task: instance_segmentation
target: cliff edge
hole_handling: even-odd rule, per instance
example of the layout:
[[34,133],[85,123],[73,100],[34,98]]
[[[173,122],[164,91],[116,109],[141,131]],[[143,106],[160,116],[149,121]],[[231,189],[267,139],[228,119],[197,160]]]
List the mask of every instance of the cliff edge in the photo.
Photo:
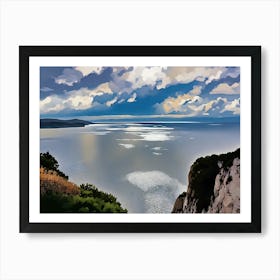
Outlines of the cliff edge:
[[188,180],[189,182],[187,191],[179,195],[175,202],[172,213],[240,213],[240,148],[235,151],[225,154],[202,157],[196,160],[191,167],[188,176]]

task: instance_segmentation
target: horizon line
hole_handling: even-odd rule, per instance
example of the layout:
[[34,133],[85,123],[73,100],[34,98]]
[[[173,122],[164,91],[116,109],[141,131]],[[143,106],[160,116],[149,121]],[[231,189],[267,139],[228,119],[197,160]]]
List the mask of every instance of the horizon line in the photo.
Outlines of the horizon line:
[[199,118],[202,119],[226,119],[231,118],[240,119],[240,115],[232,116],[215,117],[203,116],[193,116],[185,115],[179,114],[181,115],[176,114],[178,115],[86,115],[82,116],[78,115],[68,116],[52,116],[54,117],[48,116],[40,117],[40,119],[54,119],[58,118],[65,119],[86,118],[90,118],[103,120],[110,119],[135,119],[144,118],[155,119],[159,118],[161,119],[165,118],[176,119],[184,119],[182,118],[195,119]]

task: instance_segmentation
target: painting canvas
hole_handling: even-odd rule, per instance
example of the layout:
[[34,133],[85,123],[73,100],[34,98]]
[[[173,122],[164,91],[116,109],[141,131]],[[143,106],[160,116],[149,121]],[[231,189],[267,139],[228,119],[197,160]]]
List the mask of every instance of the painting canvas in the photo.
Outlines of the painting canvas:
[[[29,208],[30,212],[36,209],[35,222],[116,223],[146,222],[207,223],[239,223],[252,222],[251,189],[245,187],[246,183],[251,184],[250,176],[241,176],[250,159],[251,135],[242,133],[251,126],[250,112],[251,92],[251,61],[246,57],[195,57],[185,60],[178,57],[169,57],[85,56],[78,57],[60,56],[30,59],[29,75],[34,74],[30,81],[30,93],[37,91],[38,97],[34,102],[38,107],[35,111],[33,121],[37,127],[35,145],[38,149],[37,159],[34,157],[33,171],[37,169],[37,181],[33,191],[40,199]],[[245,116],[245,108],[249,114]]]
[[86,67],[81,66],[65,67],[40,67],[40,134],[41,168],[40,177],[41,199],[41,212],[158,213],[240,213],[240,67],[173,67],[157,66]]

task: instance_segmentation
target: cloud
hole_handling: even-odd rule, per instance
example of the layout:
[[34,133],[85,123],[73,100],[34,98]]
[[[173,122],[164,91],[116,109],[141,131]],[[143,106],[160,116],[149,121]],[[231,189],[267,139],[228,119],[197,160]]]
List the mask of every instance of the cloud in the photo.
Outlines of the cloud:
[[202,86],[194,86],[193,89],[188,92],[188,94],[195,95],[200,95],[202,90]]
[[62,74],[54,79],[57,84],[67,84],[65,85],[71,86],[75,83],[79,82],[82,78],[83,77],[82,73],[74,69],[70,68],[66,68],[63,70],[63,74]]
[[137,97],[136,93],[132,93],[134,94],[127,100],[128,103],[132,103],[136,101],[136,97]]
[[209,94],[240,94],[240,87],[239,83],[236,82],[231,85],[230,85],[226,83],[222,83],[220,84],[212,90]]
[[168,85],[180,83],[189,83],[195,81],[210,83],[212,80],[217,79],[222,75],[222,73],[226,71],[226,67],[168,67],[165,72],[166,74],[166,78],[163,82],[162,84]]
[[164,100],[161,104],[157,104],[156,110],[165,114],[178,113],[184,113],[186,117],[201,116],[209,116],[216,117],[221,116],[225,113],[231,113],[234,115],[239,115],[240,113],[239,99],[233,100],[235,101],[230,101],[226,98],[220,96],[212,100],[208,100],[208,98],[203,99],[203,98],[199,96],[194,96],[189,94],[186,94],[175,97],[177,98],[170,97]]
[[125,100],[126,99],[120,99],[118,102],[118,104],[122,104]]
[[189,108],[192,112],[194,116],[205,115],[210,115],[210,112],[212,116],[219,116],[222,110],[227,103],[227,99],[226,98],[218,97],[218,98],[202,104],[198,106],[192,105],[189,106]]
[[240,98],[234,100],[233,101],[228,103],[228,105],[227,103],[222,111],[221,111],[222,113],[227,111],[231,112],[235,115],[240,115]]
[[111,88],[110,87],[108,82],[104,83],[103,83],[99,85],[92,91],[97,92],[104,94],[111,94],[113,93]]
[[44,99],[40,101],[40,113],[51,113],[60,111],[64,109],[65,109],[65,105],[63,103],[62,99],[56,95],[51,95],[53,96],[49,96]]
[[69,86],[73,86],[74,83],[78,83],[83,77],[88,75],[92,73],[97,73],[95,74],[99,75],[103,72],[104,68],[102,67],[77,67],[73,68],[66,68],[64,69],[62,74],[54,79],[57,84],[64,84]]
[[221,76],[221,75],[223,72],[224,71],[220,70],[218,71],[214,74],[209,76],[205,83],[205,84],[209,84],[210,83],[214,80],[218,80]]
[[51,92],[54,90],[48,87],[44,87],[40,89],[40,91],[45,92]]
[[103,72],[104,68],[102,67],[89,67],[87,66],[83,67],[79,66],[81,67],[75,67],[75,71],[76,70],[82,73],[84,77],[85,76],[86,76],[92,73],[97,73],[95,74],[99,75]]
[[95,89],[91,90],[87,88],[82,88],[78,90],[69,91],[66,95],[66,100],[64,100],[64,103],[68,108],[76,110],[83,110],[91,108],[93,104],[94,98],[97,96],[101,96],[105,94],[109,94],[103,89],[99,88],[103,86],[100,86]]
[[157,83],[157,82],[162,80],[165,78],[165,74],[162,70],[164,68],[157,66],[153,67],[135,67],[129,71],[125,72],[120,78],[131,83],[131,88],[133,89],[137,89],[146,86],[154,87]]
[[[51,95],[40,101],[40,109],[41,113],[48,113],[59,112],[65,109],[80,110],[85,110],[90,108],[94,106],[93,101],[96,96],[101,96],[105,94],[112,94],[112,90],[108,87],[108,83],[99,85],[96,89],[81,88],[76,90],[69,91],[62,95]],[[96,104],[95,103],[96,107],[100,107],[101,104]]]
[[214,117],[218,117],[224,115],[225,113],[229,113],[233,115],[240,115],[240,98],[230,101],[226,98],[218,97],[219,98],[210,101],[197,107],[195,107],[189,108],[196,112],[196,115],[206,115]]
[[151,213],[171,213],[175,200],[179,193],[186,189],[186,186],[182,184],[178,179],[172,177],[161,171],[156,170],[147,172],[141,171],[137,171],[127,174],[125,177],[127,181],[141,189],[144,193],[144,197],[146,212]]
[[145,86],[151,89],[158,89],[156,90],[164,89],[169,86],[177,84],[186,84],[197,81],[198,82],[204,82],[206,86],[213,81],[228,77],[237,78],[240,72],[240,67],[173,67],[153,66],[148,67],[114,67],[112,76],[111,87],[115,92],[123,93],[124,92],[130,93]]
[[211,74],[216,74],[217,70],[214,68],[210,68],[200,67],[170,67],[155,66],[151,67],[131,67],[123,70],[121,75],[114,75],[114,80],[111,82],[114,83],[116,87],[123,81],[127,82],[131,85],[124,88],[119,88],[118,90],[123,92],[125,91],[130,92],[137,89],[147,86],[151,88],[155,88],[159,90],[165,88],[170,85],[180,83],[188,83],[196,80],[199,81],[203,81]]
[[240,74],[240,67],[226,67],[221,76],[221,78],[231,77],[232,78],[237,78]]
[[87,95],[88,94],[82,95],[74,95],[74,94],[64,101],[63,102],[67,107],[72,109],[79,110],[83,110],[88,109],[91,107],[93,100],[93,96]]
[[[63,92],[63,87],[53,85],[49,87],[44,84],[41,89],[42,98],[41,103],[42,113],[66,111],[74,114],[73,110],[83,110],[92,109],[100,112],[104,111],[104,114],[125,114],[128,112],[133,115],[131,103],[138,103],[135,113],[141,113],[141,108],[146,105],[145,114],[167,114],[193,116],[211,113],[207,108],[212,105],[214,111],[214,106],[211,102],[215,95],[224,94],[239,94],[240,87],[238,82],[232,84],[233,80],[238,81],[238,76],[241,73],[239,67],[166,67],[160,66],[138,67],[112,67],[104,72],[108,67],[94,67],[81,66],[73,68],[68,67],[62,69],[62,74],[55,78],[55,83],[71,86],[75,85],[75,90]],[[176,89],[170,93],[164,89],[172,85],[188,84],[193,83],[192,89],[185,93],[174,96]],[[91,74],[95,72],[94,79],[94,84],[101,83],[95,89],[90,89],[90,85],[91,77],[86,80],[87,87],[79,88],[82,78]],[[207,85],[219,80],[224,79],[221,83],[215,86],[210,93],[206,92]],[[233,108],[234,104],[227,105],[226,113],[238,114],[238,108]],[[138,101],[152,95],[157,95],[154,99],[150,98],[147,102],[140,102]],[[185,86],[181,85],[177,90],[180,92]],[[230,96],[230,101],[234,98]],[[226,108],[222,107],[220,111]]]
[[166,99],[160,104],[156,104],[155,106],[158,113],[162,113],[167,114],[171,113],[184,112],[188,111],[188,105],[191,104],[195,104],[193,103],[199,104],[201,103],[203,99],[202,98],[198,96],[200,94],[202,90],[202,86],[194,86],[191,90],[184,94],[180,95],[176,97],[169,97]]
[[106,106],[109,107],[110,107],[117,102],[117,101],[118,100],[116,96],[115,98],[106,102]]
[[194,96],[189,94],[184,94],[176,97],[170,97],[164,100],[161,104],[161,108],[163,109],[164,113],[183,112],[187,112],[188,110],[188,105],[191,104],[199,104],[201,103],[203,99],[202,98],[198,96]]

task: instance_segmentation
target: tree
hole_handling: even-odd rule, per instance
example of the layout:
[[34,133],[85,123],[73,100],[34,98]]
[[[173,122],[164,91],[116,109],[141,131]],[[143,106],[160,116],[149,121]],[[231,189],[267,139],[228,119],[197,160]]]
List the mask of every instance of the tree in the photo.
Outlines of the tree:
[[68,176],[67,176],[62,172],[58,169],[59,165],[56,159],[48,152],[44,153],[40,153],[40,167],[42,167],[46,169],[46,170],[50,170],[54,171],[60,176],[68,180]]

